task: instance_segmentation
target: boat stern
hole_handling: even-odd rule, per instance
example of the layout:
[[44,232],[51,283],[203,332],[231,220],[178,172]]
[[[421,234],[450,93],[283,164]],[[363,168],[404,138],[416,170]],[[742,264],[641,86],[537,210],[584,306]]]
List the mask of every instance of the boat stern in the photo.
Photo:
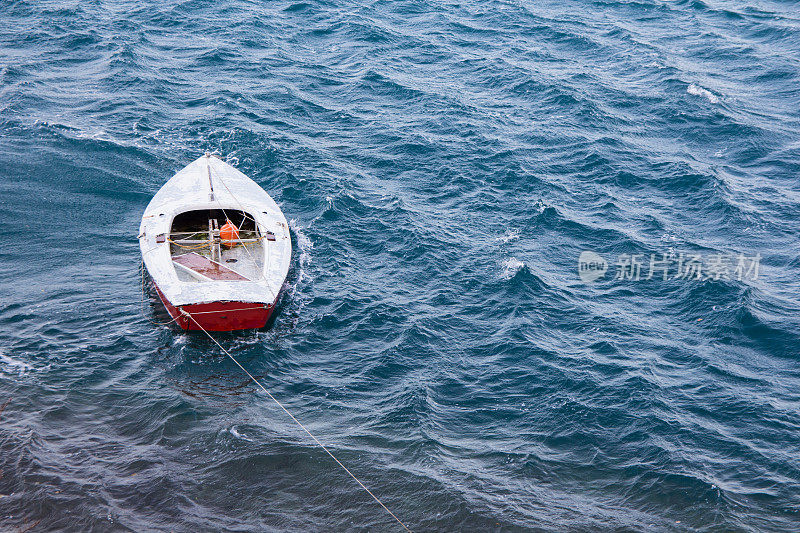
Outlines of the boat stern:
[[274,304],[234,301],[222,301],[174,306],[166,299],[161,291],[157,289],[157,293],[170,315],[183,330],[231,331],[263,328],[271,316],[274,309]]

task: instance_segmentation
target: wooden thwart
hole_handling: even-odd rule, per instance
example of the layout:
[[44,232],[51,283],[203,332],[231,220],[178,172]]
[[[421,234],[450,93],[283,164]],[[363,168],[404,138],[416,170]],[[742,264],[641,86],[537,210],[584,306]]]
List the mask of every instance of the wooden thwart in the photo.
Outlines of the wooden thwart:
[[224,280],[229,281],[250,281],[249,279],[219,263],[211,260],[195,252],[191,252],[183,255],[173,256],[173,262],[192,270],[205,277],[211,280],[220,281]]

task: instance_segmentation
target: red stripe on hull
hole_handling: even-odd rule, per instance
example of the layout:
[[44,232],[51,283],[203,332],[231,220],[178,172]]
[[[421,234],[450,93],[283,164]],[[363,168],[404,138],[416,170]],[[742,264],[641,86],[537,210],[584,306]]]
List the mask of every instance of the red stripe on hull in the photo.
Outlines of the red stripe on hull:
[[[246,302],[225,301],[186,305],[177,307],[171,304],[156,285],[155,287],[159,297],[170,315],[183,330],[200,330],[197,323],[204,329],[208,331],[228,331],[264,328],[274,309],[274,305]],[[194,321],[182,314],[181,309],[193,317]]]

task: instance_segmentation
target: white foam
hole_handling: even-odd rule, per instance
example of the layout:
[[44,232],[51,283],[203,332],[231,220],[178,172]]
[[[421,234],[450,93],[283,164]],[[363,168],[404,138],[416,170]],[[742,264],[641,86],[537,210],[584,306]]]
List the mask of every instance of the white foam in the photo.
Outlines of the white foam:
[[0,370],[8,374],[14,374],[21,376],[34,369],[34,367],[24,362],[12,358],[0,352]]
[[184,347],[187,343],[187,338],[189,338],[185,335],[176,335],[178,336],[173,336],[173,346],[180,347]]
[[296,236],[297,246],[300,252],[298,260],[298,273],[297,280],[291,288],[291,295],[295,294],[300,284],[311,279],[307,272],[307,268],[310,264],[312,259],[311,252],[313,248],[313,243],[308,236],[303,233],[304,228],[300,227],[296,219],[290,219],[289,225]]
[[505,234],[495,239],[503,244],[510,242],[519,238],[520,234],[519,230],[507,230]]
[[513,278],[521,269],[525,267],[525,262],[520,261],[513,257],[511,257],[503,261],[502,266],[505,268],[501,274],[501,278],[507,280]]
[[237,430],[235,426],[231,426],[231,428],[229,428],[229,433],[236,438],[250,442],[252,442],[253,441],[242,434]]
[[301,253],[299,259],[300,266],[304,267],[310,264],[311,259],[310,252],[313,248],[313,242],[305,235],[295,219],[291,219],[289,222],[289,226],[294,232],[297,237],[297,244]]
[[690,84],[687,89],[687,93],[693,95],[697,96],[701,96],[709,100],[713,104],[719,103],[719,98],[710,91],[706,89],[695,84]]

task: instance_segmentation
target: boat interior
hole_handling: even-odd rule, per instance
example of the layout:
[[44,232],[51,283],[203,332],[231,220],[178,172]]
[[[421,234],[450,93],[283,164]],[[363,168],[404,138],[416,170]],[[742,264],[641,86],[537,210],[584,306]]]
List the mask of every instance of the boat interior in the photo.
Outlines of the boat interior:
[[205,209],[184,212],[176,216],[173,220],[168,238],[174,267],[179,279],[184,282],[238,281],[257,280],[261,275],[264,264],[264,251],[265,241],[276,239],[271,232],[262,232],[251,215],[241,210],[225,209]]

